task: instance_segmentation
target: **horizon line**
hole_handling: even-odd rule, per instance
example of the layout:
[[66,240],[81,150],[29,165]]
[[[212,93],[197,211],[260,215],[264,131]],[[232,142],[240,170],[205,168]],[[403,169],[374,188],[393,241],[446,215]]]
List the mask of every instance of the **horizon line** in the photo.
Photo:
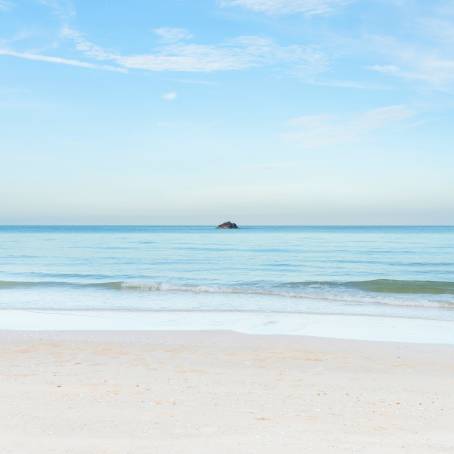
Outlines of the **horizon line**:
[[[0,223],[0,228],[3,227],[217,227],[219,224],[100,224],[81,224],[75,223],[39,224],[30,223],[20,224],[4,224]],[[265,224],[238,224],[240,228],[243,227],[454,227],[454,224],[271,224],[267,223]]]

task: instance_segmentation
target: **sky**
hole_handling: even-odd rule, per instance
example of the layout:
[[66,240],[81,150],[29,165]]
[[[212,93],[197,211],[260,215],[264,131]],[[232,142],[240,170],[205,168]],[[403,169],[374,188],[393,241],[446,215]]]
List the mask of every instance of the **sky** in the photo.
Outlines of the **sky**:
[[0,224],[216,224],[228,219],[243,224],[454,224],[454,0],[128,0],[0,0]]

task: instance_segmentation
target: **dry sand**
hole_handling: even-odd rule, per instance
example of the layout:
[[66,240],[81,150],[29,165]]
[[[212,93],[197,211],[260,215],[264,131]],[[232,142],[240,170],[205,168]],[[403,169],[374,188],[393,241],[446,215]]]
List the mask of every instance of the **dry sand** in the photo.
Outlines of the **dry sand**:
[[36,333],[2,332],[0,338],[0,454],[158,454],[329,453],[409,453],[413,454],[454,453],[454,347],[344,341],[301,337],[251,336],[229,333],[171,333],[167,332],[105,333],[62,332]]

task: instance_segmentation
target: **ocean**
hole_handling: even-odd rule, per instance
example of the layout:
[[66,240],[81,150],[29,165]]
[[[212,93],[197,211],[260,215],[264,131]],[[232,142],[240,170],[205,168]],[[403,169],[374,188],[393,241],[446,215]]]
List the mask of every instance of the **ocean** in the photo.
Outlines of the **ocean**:
[[[216,319],[207,328],[227,328],[222,320],[248,320],[253,324],[262,319],[267,327],[278,324],[273,316],[296,320],[299,314],[361,316],[395,319],[399,318],[450,322],[454,321],[454,227],[356,226],[245,226],[237,230],[219,230],[210,226],[0,226],[0,311],[38,313],[112,313],[118,321],[128,313],[138,313],[162,319],[164,313],[172,317],[182,313],[189,320]],[[184,326],[184,318],[180,319],[176,327]]]

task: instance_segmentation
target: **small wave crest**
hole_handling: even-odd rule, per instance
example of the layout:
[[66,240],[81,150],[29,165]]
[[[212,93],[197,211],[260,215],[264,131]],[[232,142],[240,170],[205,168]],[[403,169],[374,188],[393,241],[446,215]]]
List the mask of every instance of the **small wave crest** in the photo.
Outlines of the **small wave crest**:
[[43,280],[35,281],[24,281],[0,280],[0,289],[41,288],[74,288],[122,290],[159,292],[223,293],[232,294],[246,294],[269,295],[297,297],[320,292],[328,292],[332,295],[336,293],[344,294],[355,289],[361,293],[379,294],[434,295],[454,295],[454,282],[442,281],[398,280],[386,279],[376,279],[372,280],[342,282],[338,281],[307,281],[280,283],[272,282],[246,282],[235,285],[220,286],[216,285],[175,284],[162,282],[132,281],[102,281],[98,282],[68,281],[64,280],[58,281]]
[[320,287],[336,289],[342,288],[347,289],[354,289],[376,293],[403,294],[438,295],[454,295],[454,282],[444,281],[403,280],[383,279],[376,279],[374,280],[342,282],[333,282],[317,281],[309,282],[305,281],[301,282],[291,282],[284,285],[293,288],[313,288]]
[[11,281],[0,280],[0,289],[44,287],[70,287],[121,290],[177,292],[214,293],[272,294],[286,296],[297,296],[299,291],[310,290],[326,290],[335,291],[352,289],[372,293],[404,294],[413,295],[454,295],[454,282],[442,281],[399,280],[385,279],[376,279],[372,280],[342,282],[330,281],[307,281],[280,283],[254,282],[228,286],[181,284],[176,284],[157,282],[113,281],[91,282],[59,281]]
[[12,281],[0,280],[0,290],[5,289],[37,288],[62,288],[66,287],[87,288],[97,288],[116,289],[121,290],[124,284],[122,281],[110,282],[93,282],[87,283],[79,282],[57,281]]

